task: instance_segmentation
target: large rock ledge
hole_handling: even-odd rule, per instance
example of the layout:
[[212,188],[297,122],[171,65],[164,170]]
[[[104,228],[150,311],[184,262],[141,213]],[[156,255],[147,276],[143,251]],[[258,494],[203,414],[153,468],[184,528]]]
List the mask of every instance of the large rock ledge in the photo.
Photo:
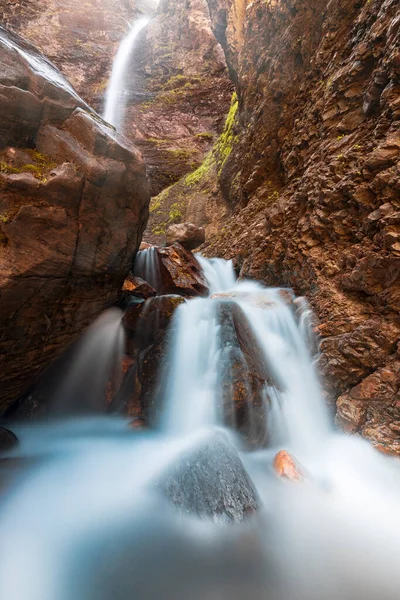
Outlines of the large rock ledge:
[[32,46],[20,38],[0,28],[0,366],[2,381],[0,395],[0,411],[31,382],[34,375],[45,366],[105,307],[114,301],[132,263],[132,257],[138,248],[148,215],[149,192],[144,163],[140,154],[128,140],[119,136],[84,103],[55,67]]

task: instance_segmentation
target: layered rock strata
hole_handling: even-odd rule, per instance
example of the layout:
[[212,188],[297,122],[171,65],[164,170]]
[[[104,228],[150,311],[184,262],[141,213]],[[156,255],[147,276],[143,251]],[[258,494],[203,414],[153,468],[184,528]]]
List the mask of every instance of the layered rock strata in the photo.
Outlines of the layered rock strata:
[[[236,82],[237,106],[226,122],[225,131],[202,167],[169,190],[164,202],[176,202],[178,197],[187,199],[183,219],[206,227],[208,241],[204,251],[210,256],[234,258],[241,276],[260,279],[270,285],[286,285],[309,299],[319,319],[321,346],[320,370],[326,384],[328,399],[337,415],[337,422],[348,431],[359,433],[387,452],[400,454],[399,433],[400,428],[398,363],[400,284],[399,158],[400,154],[400,74],[399,9],[396,0],[340,1],[331,2],[290,0],[282,2],[254,0],[246,7],[241,44],[230,26],[237,12],[237,1],[209,0],[214,29],[218,33]],[[198,198],[208,209],[207,219],[190,209]]]

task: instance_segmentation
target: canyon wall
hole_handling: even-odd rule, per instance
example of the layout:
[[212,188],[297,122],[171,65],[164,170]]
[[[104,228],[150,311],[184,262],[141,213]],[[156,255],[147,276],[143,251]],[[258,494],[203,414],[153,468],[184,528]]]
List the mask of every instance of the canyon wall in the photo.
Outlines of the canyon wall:
[[400,191],[399,168],[400,144],[400,17],[398,1],[392,0],[339,1],[255,0],[246,7],[241,43],[230,25],[237,13],[237,3],[232,0],[209,0],[214,30],[224,48],[237,90],[224,131],[202,166],[152,202],[184,202],[183,216],[207,227],[206,255],[234,258],[241,277],[259,278],[269,285],[291,286],[297,294],[306,294],[319,320],[317,331],[321,337],[320,371],[325,383],[327,399],[336,415],[336,422],[347,431],[363,435],[384,451],[400,454],[399,339],[400,281]]
[[[207,240],[202,252],[234,259],[240,276],[260,279],[269,285],[290,286],[298,293],[307,296],[317,316],[322,349],[319,366],[336,422],[347,431],[365,436],[384,451],[400,454],[399,341],[400,273],[400,195],[399,172],[400,138],[400,14],[397,0],[253,0],[161,0],[155,18],[142,33],[130,67],[126,132],[144,152],[151,179],[153,197],[146,240],[163,242],[169,224],[187,220],[206,227]],[[140,5],[132,0],[120,3],[104,0],[79,6],[75,0],[64,0],[61,7],[52,0],[21,0],[3,4],[3,20],[50,53],[51,58],[98,109],[101,105],[113,55],[131,17],[138,14]]]
[[[207,0],[161,0],[155,17],[140,35],[131,63],[127,85],[128,101],[125,132],[141,150],[145,158],[154,196],[200,165],[223,127],[224,116],[228,109],[233,86],[229,77],[224,51],[214,36]],[[173,214],[181,212],[177,205],[164,210],[165,220],[174,220]],[[157,231],[164,231],[160,222],[149,227]]]
[[101,120],[76,93],[69,83],[55,67],[29,43],[0,27],[0,343],[0,414],[10,402],[31,385],[35,377],[59,354],[64,350],[101,311],[115,303],[139,245],[148,214],[149,192],[145,168],[140,152],[130,142]]
[[[77,0],[6,0],[0,11],[0,22],[30,41],[53,61],[87,103],[101,113],[104,107],[104,100],[113,60],[121,41],[137,18],[142,14],[151,15],[153,19],[140,36],[132,52],[125,94],[127,105],[124,133],[138,145],[145,157],[153,194],[157,194],[200,165],[223,127],[223,118],[228,108],[233,87],[229,77],[224,53],[213,32],[209,8],[205,0],[89,0],[84,3]],[[166,210],[166,220],[178,212],[178,207]],[[163,228],[159,223],[152,227],[157,231]]]
[[141,12],[154,10],[156,4],[151,0],[88,0],[84,2],[77,0],[4,0],[0,9],[0,23],[21,35],[32,43],[48,57],[61,71],[85,100],[98,111],[102,110],[105,92],[111,69],[112,61],[121,40],[129,30],[130,24]]

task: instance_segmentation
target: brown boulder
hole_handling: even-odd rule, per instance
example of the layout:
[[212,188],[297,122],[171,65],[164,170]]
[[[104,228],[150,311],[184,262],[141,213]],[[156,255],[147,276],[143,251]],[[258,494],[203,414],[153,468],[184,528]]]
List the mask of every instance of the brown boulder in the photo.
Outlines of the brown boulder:
[[150,283],[157,291],[157,293],[165,295],[172,294],[178,294],[187,297],[192,297],[206,295],[208,291],[207,283],[203,274],[200,266],[193,254],[182,247],[178,242],[171,246],[164,248],[155,246],[151,246],[139,252],[136,258],[134,269],[135,276],[139,277]]
[[175,295],[167,295],[150,298],[143,304],[130,306],[125,313],[123,320],[128,339],[128,350],[133,361],[131,367],[127,372],[117,397],[113,404],[121,408],[130,416],[144,415],[147,419],[155,414],[160,407],[158,401],[161,395],[160,370],[164,367],[169,356],[167,352],[167,333],[176,309],[186,301],[183,297]]
[[149,298],[158,295],[155,289],[143,279],[129,275],[124,282],[122,289],[122,295],[127,298],[132,297],[142,298],[145,300]]
[[207,283],[200,267],[194,256],[179,244],[176,243],[167,248],[158,248],[158,254],[160,265],[160,270],[162,290],[164,294],[178,293],[188,297],[207,295],[208,291]]
[[182,223],[169,226],[166,235],[166,242],[167,246],[174,244],[176,242],[180,243],[184,248],[191,251],[197,248],[205,242],[205,231],[204,227],[199,227],[191,223]]
[[[23,391],[32,381],[35,375],[47,366],[83,329],[99,312],[116,301],[121,284],[129,271],[133,255],[138,248],[148,212],[149,193],[144,164],[138,151],[89,109],[55,67],[32,46],[17,36],[0,28],[0,62],[7,67],[0,72],[0,94],[5,116],[0,127],[3,149],[0,156],[0,328],[2,332],[0,347],[1,392],[0,409]],[[27,94],[29,94],[30,112],[25,111]]]

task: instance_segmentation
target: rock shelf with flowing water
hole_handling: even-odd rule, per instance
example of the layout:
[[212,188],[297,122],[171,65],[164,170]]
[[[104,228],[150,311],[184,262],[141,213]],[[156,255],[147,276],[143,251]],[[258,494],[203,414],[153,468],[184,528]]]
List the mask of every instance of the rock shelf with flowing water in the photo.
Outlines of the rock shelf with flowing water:
[[[398,464],[378,453],[364,441],[337,433],[331,424],[313,364],[308,307],[287,291],[266,288],[254,282],[237,282],[231,262],[197,257],[207,280],[209,296],[182,299],[174,313],[166,346],[168,361],[159,374],[161,387],[157,417],[149,428],[131,429],[127,417],[96,414],[13,425],[20,444],[11,446],[0,463],[0,539],[3,550],[0,565],[1,598],[17,600],[160,600],[203,600],[208,597],[223,600],[355,600],[397,599],[400,580],[398,567],[400,476]],[[90,377],[81,379],[87,365],[93,381],[106,383],[104,373],[121,348],[121,316],[115,311],[105,316],[87,335],[66,380],[69,391],[91,385]],[[238,403],[248,422],[261,420],[269,436],[250,447],[246,442],[253,429],[242,430],[236,418],[226,419]],[[239,399],[234,395],[238,371],[242,385],[246,367],[249,379]],[[242,406],[241,402],[254,396],[254,379],[258,379],[258,402]],[[167,296],[148,297],[145,303],[163,302]],[[94,347],[103,359],[92,367]],[[155,335],[147,335],[147,346]]]

